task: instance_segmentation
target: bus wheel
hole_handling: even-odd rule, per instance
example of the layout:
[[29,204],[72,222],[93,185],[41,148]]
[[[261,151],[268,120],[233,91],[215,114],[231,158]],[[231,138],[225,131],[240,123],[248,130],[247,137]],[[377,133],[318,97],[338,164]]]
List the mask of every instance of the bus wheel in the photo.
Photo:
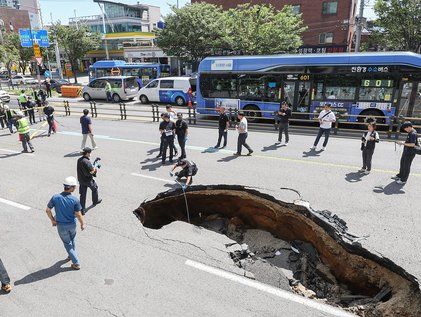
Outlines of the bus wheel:
[[245,116],[246,116],[248,121],[251,122],[256,122],[262,115],[260,111],[259,107],[258,107],[254,105],[248,105],[244,107]]
[[150,102],[149,101],[147,97],[148,96],[142,95],[141,95],[139,99],[140,100],[142,104],[146,104]]
[[185,104],[185,100],[180,96],[176,98],[175,101],[176,105],[179,106],[184,106]]
[[373,122],[379,124],[384,124],[386,123],[386,119],[382,111],[374,109],[369,109],[361,112],[359,118],[358,116],[357,121],[363,123],[367,124],[371,122]]
[[84,93],[83,95],[83,99],[86,101],[90,101],[91,99],[90,95],[88,93]]
[[112,97],[114,102],[118,103],[119,101],[120,103],[121,99],[119,95],[118,94],[114,94]]

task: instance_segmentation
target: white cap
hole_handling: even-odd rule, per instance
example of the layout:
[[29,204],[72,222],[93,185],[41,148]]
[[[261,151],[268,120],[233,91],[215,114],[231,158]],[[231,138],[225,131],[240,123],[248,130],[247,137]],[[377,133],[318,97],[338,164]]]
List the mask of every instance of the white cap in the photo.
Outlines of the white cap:
[[23,118],[24,115],[22,111],[16,111],[16,115],[18,116],[22,116]]
[[78,184],[78,183],[75,177],[71,176],[69,177],[67,177],[64,181],[63,185],[66,186],[77,186]]

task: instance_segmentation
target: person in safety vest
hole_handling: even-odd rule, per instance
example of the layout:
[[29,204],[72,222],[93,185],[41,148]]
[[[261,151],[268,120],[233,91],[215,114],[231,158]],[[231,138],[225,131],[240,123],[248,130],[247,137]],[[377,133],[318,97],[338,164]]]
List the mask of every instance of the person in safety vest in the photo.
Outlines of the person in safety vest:
[[17,127],[21,142],[22,142],[23,149],[22,153],[28,153],[28,145],[32,152],[34,152],[34,148],[30,140],[29,130],[30,131],[29,123],[26,117],[25,118],[23,114],[20,110],[17,113]]
[[107,81],[106,80],[105,90],[107,98],[108,103],[113,101],[112,96],[112,88],[111,84]]
[[28,98],[25,93],[25,90],[21,90],[21,94],[19,95],[18,100],[20,104],[22,109],[25,110],[26,110],[27,106]]

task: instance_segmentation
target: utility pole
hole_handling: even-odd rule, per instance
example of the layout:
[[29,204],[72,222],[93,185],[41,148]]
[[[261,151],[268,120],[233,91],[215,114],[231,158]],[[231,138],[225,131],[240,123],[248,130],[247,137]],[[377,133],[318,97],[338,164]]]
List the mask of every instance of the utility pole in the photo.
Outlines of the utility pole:
[[106,30],[105,15],[105,10],[103,6],[99,3],[98,4],[101,10],[102,14],[103,29],[104,37],[104,42],[106,54],[106,59],[108,60],[110,59],[109,54],[106,35],[107,34]]
[[356,38],[355,45],[355,51],[356,53],[360,51],[361,39],[362,30],[364,22],[363,14],[364,15],[365,0],[360,0],[359,14],[357,20]]

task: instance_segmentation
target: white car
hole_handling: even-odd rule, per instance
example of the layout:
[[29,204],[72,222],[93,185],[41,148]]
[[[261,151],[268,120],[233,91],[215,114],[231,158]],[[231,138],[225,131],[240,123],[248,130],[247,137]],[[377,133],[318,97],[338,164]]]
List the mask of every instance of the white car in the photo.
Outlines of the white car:
[[0,90],[0,101],[4,103],[9,103],[11,99],[9,94],[5,91],[4,90]]
[[192,87],[191,82],[189,77],[166,77],[154,80],[149,83],[144,87],[139,90],[139,100],[144,104],[151,102],[173,103],[179,106],[186,105],[187,102],[192,101]]
[[11,81],[13,85],[31,84],[37,84],[38,82],[37,80],[30,75],[16,75],[12,77]]
[[94,99],[107,99],[106,91],[105,90],[106,82],[109,82],[112,88],[111,95],[113,102],[119,102],[122,100],[133,100],[137,95],[139,88],[135,77],[129,76],[112,76],[108,77],[103,77],[96,79],[92,80],[89,84],[83,87],[82,96],[87,101]]

